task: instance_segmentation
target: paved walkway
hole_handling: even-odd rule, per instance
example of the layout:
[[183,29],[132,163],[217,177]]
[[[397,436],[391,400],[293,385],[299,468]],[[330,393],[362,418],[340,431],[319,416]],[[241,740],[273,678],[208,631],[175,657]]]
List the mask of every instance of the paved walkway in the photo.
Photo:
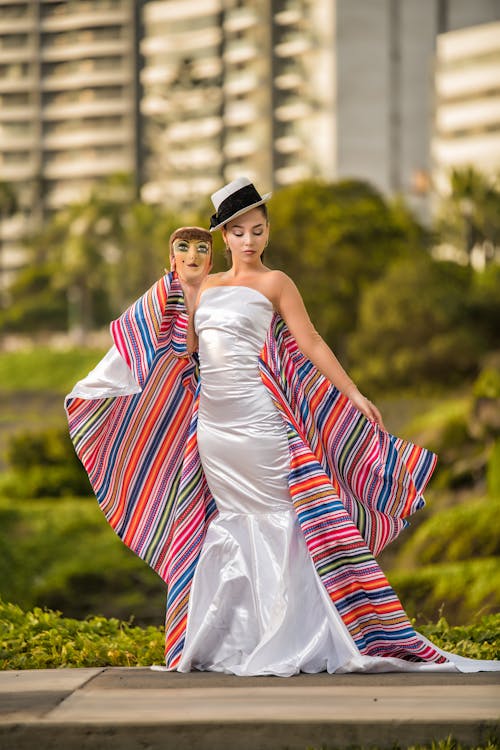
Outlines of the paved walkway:
[[152,671],[144,668],[98,668],[0,672],[0,750],[77,750],[119,748],[123,750],[181,750],[185,748],[200,750],[268,750],[361,746],[393,747],[396,742],[403,747],[452,736],[467,744],[482,744],[497,731],[500,711],[500,673],[486,673],[463,675],[447,674],[321,675],[302,675],[291,678],[240,678],[210,673],[183,674]]

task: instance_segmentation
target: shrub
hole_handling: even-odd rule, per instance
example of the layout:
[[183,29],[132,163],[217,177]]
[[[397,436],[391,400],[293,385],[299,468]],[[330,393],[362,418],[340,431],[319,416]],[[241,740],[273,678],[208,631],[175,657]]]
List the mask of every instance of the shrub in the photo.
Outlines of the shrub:
[[85,617],[91,613],[128,619],[133,614],[140,623],[159,623],[163,621],[165,602],[165,586],[155,572],[124,545],[109,526],[95,500],[87,498],[64,498],[55,502],[51,499],[17,502],[0,500],[0,594],[4,599],[17,602],[24,607],[39,605],[50,606],[74,617]]
[[395,562],[396,567],[404,569],[414,568],[420,565],[436,563],[453,562],[475,558],[500,556],[500,536],[494,533],[500,512],[500,496],[495,498],[479,499],[441,510],[423,522],[405,544]]
[[154,627],[140,628],[113,618],[93,617],[83,621],[62,617],[60,613],[38,608],[25,612],[16,604],[5,604],[0,599],[0,669],[36,669],[60,667],[137,666],[164,662],[164,634],[162,628]]
[[75,452],[66,428],[53,428],[37,432],[22,432],[10,437],[6,456],[8,464],[12,469],[0,482],[0,487],[5,495],[16,499],[25,498],[52,497],[93,494],[87,476]]
[[[139,628],[113,618],[91,617],[83,621],[61,617],[60,613],[38,608],[25,612],[17,605],[4,603],[0,599],[0,669],[33,669],[67,667],[132,666],[159,664],[164,661],[164,628],[157,627]],[[437,646],[463,656],[486,659],[494,659],[500,657],[500,642],[498,638],[500,615],[484,618],[472,626],[453,628],[442,618],[436,625],[423,626],[420,631],[435,642]]]
[[489,614],[498,610],[500,603],[500,571],[499,558],[493,557],[449,563],[445,563],[425,566],[417,570],[407,571],[396,570],[388,575],[390,582],[396,591],[409,615],[423,621],[435,621],[441,612],[452,622],[458,624],[467,623],[471,618],[471,613]]

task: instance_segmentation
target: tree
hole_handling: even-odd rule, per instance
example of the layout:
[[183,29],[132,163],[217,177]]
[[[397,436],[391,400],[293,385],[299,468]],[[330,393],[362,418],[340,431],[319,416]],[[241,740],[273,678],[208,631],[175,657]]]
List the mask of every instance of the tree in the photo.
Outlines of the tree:
[[382,391],[397,388],[417,387],[428,383],[452,385],[477,372],[480,355],[486,351],[487,343],[484,333],[475,326],[470,316],[470,300],[474,277],[472,269],[450,262],[433,261],[426,253],[418,257],[401,259],[391,265],[385,274],[364,291],[361,301],[358,327],[350,341],[349,350],[351,357],[353,378],[362,388]]
[[[161,275],[168,264],[168,237],[179,222],[179,218],[166,212],[162,207],[145,204],[136,199],[133,182],[128,175],[118,174],[100,182],[86,198],[70,205],[55,214],[34,234],[25,241],[30,257],[29,267],[22,271],[11,287],[12,307],[0,319],[0,327],[6,330],[55,330],[70,330],[79,343],[85,343],[87,334],[91,329],[107,324],[110,318],[120,313],[128,303],[141,294]],[[65,300],[61,311],[62,295]]]
[[465,260],[470,263],[474,247],[482,246],[486,262],[494,257],[495,250],[500,244],[500,184],[498,175],[491,177],[483,174],[472,167],[452,170],[450,178],[451,194],[442,200],[437,220],[437,228],[443,242],[449,244],[461,252]]
[[4,275],[3,242],[3,231],[6,220],[15,214],[18,210],[18,201],[17,194],[13,186],[9,183],[0,180],[0,301],[3,301]]
[[338,353],[342,354],[346,337],[356,328],[359,298],[365,288],[381,275],[389,264],[399,257],[420,255],[428,243],[428,236],[403,205],[388,205],[376,190],[362,181],[345,180],[332,184],[309,180],[280,190],[273,197],[271,209],[271,238],[268,262],[290,274],[298,284],[312,319],[319,331]]

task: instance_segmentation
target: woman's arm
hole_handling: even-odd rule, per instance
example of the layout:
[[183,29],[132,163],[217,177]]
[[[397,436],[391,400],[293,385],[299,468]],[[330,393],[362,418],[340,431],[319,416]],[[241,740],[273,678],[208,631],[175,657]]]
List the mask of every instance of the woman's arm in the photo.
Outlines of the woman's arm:
[[313,326],[299,292],[292,280],[280,272],[276,279],[277,283],[276,307],[295,339],[301,351],[335,387],[349,398],[354,405],[370,420],[377,423],[385,430],[381,415],[377,408],[359,392],[357,387],[342,366],[332,351]]
[[194,323],[195,312],[197,308],[199,301],[201,292],[201,288],[200,288],[194,305],[190,305],[187,310],[188,314],[188,326],[186,344],[187,350],[189,354],[192,354],[198,350],[198,337],[195,330]]

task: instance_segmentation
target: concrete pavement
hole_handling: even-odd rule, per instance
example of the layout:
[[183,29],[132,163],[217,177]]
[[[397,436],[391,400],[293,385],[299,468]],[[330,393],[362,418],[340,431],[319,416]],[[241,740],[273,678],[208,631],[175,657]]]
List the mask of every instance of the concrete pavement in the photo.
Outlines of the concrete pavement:
[[458,674],[403,674],[393,673],[378,675],[301,675],[286,679],[271,677],[241,678],[211,673],[183,674],[151,671],[145,668],[97,668],[0,672],[0,750],[73,750],[98,750],[112,748],[123,750],[195,750],[233,749],[244,750],[305,750],[309,748],[383,747],[408,746],[453,736],[464,744],[477,745],[498,734],[498,721],[500,713],[500,673]]

